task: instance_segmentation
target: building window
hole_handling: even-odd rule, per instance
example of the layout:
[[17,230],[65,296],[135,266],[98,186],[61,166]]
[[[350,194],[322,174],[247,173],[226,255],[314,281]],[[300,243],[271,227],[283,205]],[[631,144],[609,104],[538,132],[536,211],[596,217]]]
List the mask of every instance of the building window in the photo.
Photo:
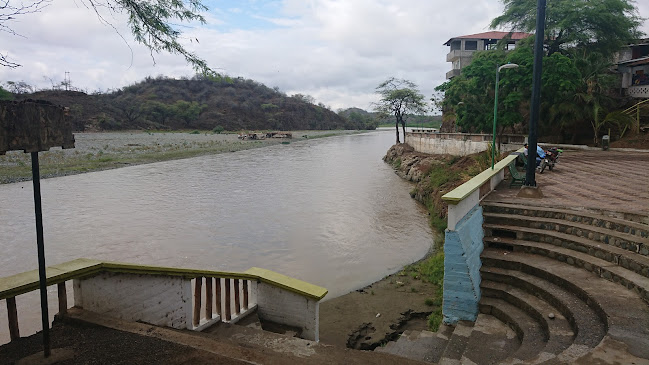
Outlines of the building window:
[[477,41],[466,41],[465,44],[465,50],[477,50]]
[[462,49],[461,48],[461,41],[452,41],[450,47],[451,45],[451,51],[458,50]]
[[514,50],[516,47],[516,43],[508,43],[507,46],[507,50]]

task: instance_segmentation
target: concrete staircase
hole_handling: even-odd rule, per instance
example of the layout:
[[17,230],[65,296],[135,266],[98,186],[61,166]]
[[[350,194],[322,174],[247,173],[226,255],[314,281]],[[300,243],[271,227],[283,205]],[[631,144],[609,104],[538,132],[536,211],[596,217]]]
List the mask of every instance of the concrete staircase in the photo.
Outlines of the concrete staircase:
[[436,333],[406,332],[396,341],[378,350],[421,361],[443,364],[541,364],[593,364],[649,364],[649,226],[645,217],[597,210],[576,210],[483,201],[485,248],[482,254],[480,314],[475,324],[461,322],[455,327],[444,326]]

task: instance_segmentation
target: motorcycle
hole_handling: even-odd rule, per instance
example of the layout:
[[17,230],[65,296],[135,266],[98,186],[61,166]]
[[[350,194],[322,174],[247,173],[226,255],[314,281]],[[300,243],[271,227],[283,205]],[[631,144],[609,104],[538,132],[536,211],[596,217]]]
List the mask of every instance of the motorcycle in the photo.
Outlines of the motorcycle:
[[546,167],[551,171],[552,171],[555,165],[558,161],[559,156],[563,151],[555,147],[545,150],[545,157],[542,158],[540,165],[540,173],[543,173]]

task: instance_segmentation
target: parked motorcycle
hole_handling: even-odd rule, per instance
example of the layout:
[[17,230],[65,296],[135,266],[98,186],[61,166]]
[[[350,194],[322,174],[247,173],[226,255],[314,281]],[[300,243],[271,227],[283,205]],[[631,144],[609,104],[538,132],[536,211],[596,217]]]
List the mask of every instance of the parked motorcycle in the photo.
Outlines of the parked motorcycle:
[[543,173],[546,167],[551,171],[552,171],[555,165],[558,161],[559,155],[563,152],[562,150],[555,147],[554,147],[545,151],[545,156],[542,160],[540,164],[540,173]]

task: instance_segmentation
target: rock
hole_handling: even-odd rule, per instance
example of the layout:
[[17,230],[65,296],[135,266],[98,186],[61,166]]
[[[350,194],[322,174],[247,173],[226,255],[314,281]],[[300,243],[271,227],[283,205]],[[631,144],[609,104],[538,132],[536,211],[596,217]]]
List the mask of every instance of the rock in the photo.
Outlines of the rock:
[[380,317],[381,315],[382,314],[378,313],[376,314],[376,318]]
[[553,313],[549,313],[548,316],[548,318],[553,319],[555,318],[555,314]]

